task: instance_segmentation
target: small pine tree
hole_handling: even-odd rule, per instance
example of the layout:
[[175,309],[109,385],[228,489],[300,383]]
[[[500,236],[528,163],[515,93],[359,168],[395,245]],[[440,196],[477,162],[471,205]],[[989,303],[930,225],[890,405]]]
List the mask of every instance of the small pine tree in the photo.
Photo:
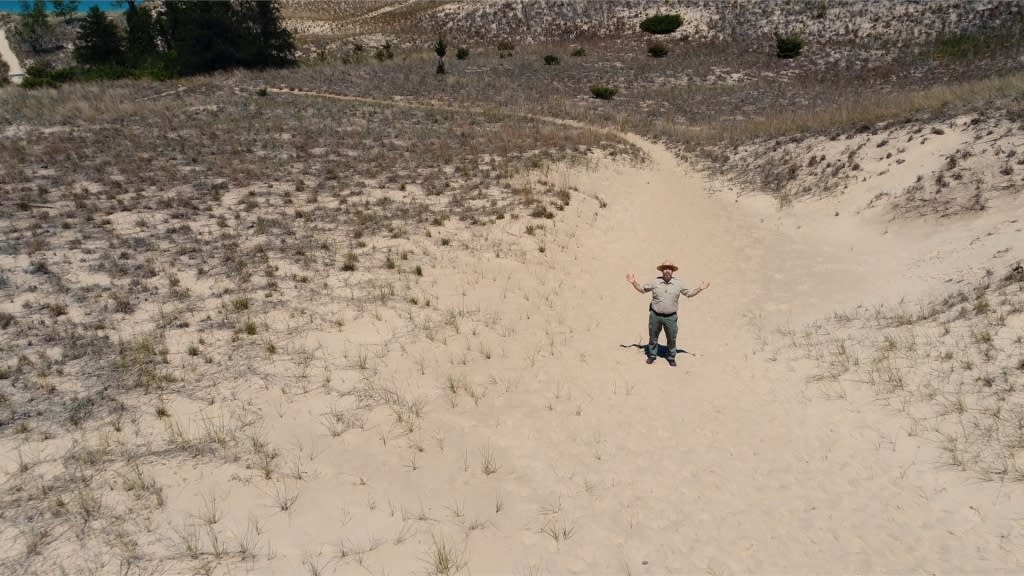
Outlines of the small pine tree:
[[439,58],[436,73],[441,75],[446,74],[446,70],[444,58],[447,52],[447,42],[443,36],[439,35],[433,46],[433,50],[438,57]]
[[80,4],[79,0],[51,0],[53,6],[53,10],[56,15],[63,18],[65,22],[69,23],[73,20],[78,10]]
[[40,52],[49,47],[53,41],[54,28],[47,13],[45,0],[34,0],[31,5],[27,0],[21,0],[21,9],[24,14],[20,17],[17,27],[17,31],[20,37],[26,41],[34,52]]
[[129,65],[135,68],[145,66],[154,60],[158,54],[153,16],[149,8],[137,6],[135,0],[128,0],[128,7],[125,14],[127,28],[126,47],[126,60]]
[[124,56],[123,39],[119,28],[99,7],[93,6],[86,15],[77,34],[77,45],[73,52],[73,56],[77,63],[89,66],[108,65],[119,65],[124,63]]
[[238,11],[234,18],[243,32],[242,45],[248,47],[241,50],[241,66],[251,68],[281,67],[295,64],[295,45],[290,31],[284,27],[278,2],[272,1],[242,0],[239,4]]

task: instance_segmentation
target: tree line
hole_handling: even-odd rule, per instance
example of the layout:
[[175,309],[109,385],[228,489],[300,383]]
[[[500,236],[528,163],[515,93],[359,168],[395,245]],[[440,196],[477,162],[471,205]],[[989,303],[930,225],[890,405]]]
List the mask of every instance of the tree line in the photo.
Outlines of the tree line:
[[[289,66],[296,63],[294,42],[291,34],[283,25],[278,2],[261,0],[227,0],[209,1],[165,0],[156,9],[128,0],[123,23],[116,21],[96,6],[91,7],[79,24],[73,58],[82,67],[85,76],[120,77],[135,75],[162,78],[192,75],[234,68],[261,68]],[[38,19],[43,0],[37,0],[22,19]]]

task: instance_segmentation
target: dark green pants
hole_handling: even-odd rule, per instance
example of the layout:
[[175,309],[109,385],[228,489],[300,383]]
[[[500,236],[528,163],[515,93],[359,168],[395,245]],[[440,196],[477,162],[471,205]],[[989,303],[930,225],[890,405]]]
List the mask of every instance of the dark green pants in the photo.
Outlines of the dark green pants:
[[677,313],[670,316],[660,316],[652,310],[649,313],[649,343],[645,351],[648,357],[656,357],[658,349],[658,340],[662,329],[664,329],[668,340],[666,358],[673,359],[676,354],[676,339],[678,331]]

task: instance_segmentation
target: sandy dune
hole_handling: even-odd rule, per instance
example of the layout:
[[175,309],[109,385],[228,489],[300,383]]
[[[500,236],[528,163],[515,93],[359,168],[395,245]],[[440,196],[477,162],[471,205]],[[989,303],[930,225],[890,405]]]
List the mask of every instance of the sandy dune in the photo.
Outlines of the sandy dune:
[[[1020,258],[1022,198],[998,197],[990,210],[956,218],[892,222],[884,211],[865,209],[880,186],[907,178],[887,165],[864,164],[883,180],[866,181],[833,198],[800,201],[780,212],[774,199],[739,193],[682,165],[662,146],[628,136],[649,158],[635,165],[598,155],[586,166],[559,167],[537,175],[572,191],[570,205],[554,219],[504,219],[492,227],[447,226],[428,238],[404,238],[427,266],[424,276],[381,271],[379,276],[401,290],[392,300],[414,299],[448,315],[443,327],[382,298],[354,311],[346,302],[313,311],[337,321],[335,329],[303,330],[303,301],[270,316],[281,353],[252,360],[251,375],[238,381],[186,357],[183,379],[227,381],[191,398],[168,395],[164,420],[148,413],[120,434],[151,443],[144,464],[166,500],[132,536],[163,574],[192,574],[206,560],[216,574],[666,574],[1007,573],[1018,571],[1024,499],[1019,485],[984,482],[945,465],[938,446],[910,434],[901,418],[866,393],[833,402],[807,381],[813,367],[784,353],[790,345],[778,332],[860,305],[871,307],[944,290],[949,283]],[[681,304],[679,368],[643,362],[647,301],[624,281],[627,271],[646,281],[665,257],[675,260],[685,283],[712,282],[709,291]],[[195,434],[201,426],[238,427],[281,452],[266,477],[253,462],[232,462],[167,449],[174,422]],[[944,143],[906,156],[906,166],[939,164],[949,149]],[[308,390],[257,377],[301,369]],[[340,272],[313,279],[334,291],[356,291]],[[52,467],[74,438],[61,438],[46,446]],[[388,395],[389,401],[363,411],[358,394]],[[70,537],[51,549],[55,557],[78,554]],[[113,573],[116,562],[97,549],[98,573]],[[17,469],[19,455],[11,448],[0,462],[4,471]],[[312,352],[306,366],[288,365],[299,349]],[[452,551],[447,571],[437,567],[441,548]],[[112,483],[104,499],[128,498]],[[272,90],[272,97],[317,97]],[[93,441],[119,442],[106,430]]]
[[[1017,487],[983,482],[942,466],[935,446],[907,435],[900,420],[866,397],[830,402],[804,381],[809,367],[775,358],[776,329],[933,285],[935,275],[956,268],[956,259],[938,258],[931,270],[907,266],[944,246],[944,240],[911,229],[898,239],[867,218],[832,216],[833,201],[780,213],[765,199],[741,199],[679,166],[667,150],[635,138],[651,159],[641,167],[606,161],[555,175],[579,190],[566,212],[533,237],[511,222],[475,236],[457,237],[464,249],[445,252],[421,289],[437,296],[437,306],[466,312],[455,335],[434,342],[410,334],[409,323],[382,312],[381,321],[354,320],[336,333],[309,334],[309,342],[338,364],[356,348],[370,351],[370,380],[426,399],[422,427],[409,434],[392,434],[391,416],[372,415],[365,426],[331,440],[320,423],[325,399],[248,391],[244,401],[263,415],[274,445],[297,447],[305,479],[278,485],[297,498],[287,512],[274,508],[281,496],[223,471],[172,466],[159,474],[174,512],[186,519],[218,495],[228,533],[241,534],[257,519],[260,540],[273,548],[273,559],[246,568],[257,574],[297,573],[300,565],[338,574],[429,574],[439,544],[449,547],[465,574],[1002,573],[1017,570],[1023,500]],[[642,362],[647,302],[623,280],[627,270],[650,278],[664,257],[676,259],[685,282],[711,281],[708,292],[682,304],[679,368]],[[965,231],[990,224],[964,222]]]

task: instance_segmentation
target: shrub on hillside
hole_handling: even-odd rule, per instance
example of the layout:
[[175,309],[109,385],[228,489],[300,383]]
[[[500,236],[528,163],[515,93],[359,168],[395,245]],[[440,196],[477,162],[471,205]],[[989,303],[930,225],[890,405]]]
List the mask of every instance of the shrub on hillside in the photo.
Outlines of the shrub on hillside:
[[375,57],[378,61],[382,61],[390,60],[394,58],[393,47],[390,41],[386,41],[383,45],[378,48],[375,53]]
[[515,49],[515,44],[510,41],[499,41],[497,44],[497,48],[500,58],[504,58],[510,56]]
[[776,40],[777,56],[783,59],[790,59],[798,57],[805,43],[799,34],[792,33],[788,34],[781,34],[776,31],[775,36]]
[[603,85],[592,85],[590,88],[591,93],[595,98],[605,100],[610,100],[617,94],[617,90],[615,87]]
[[949,59],[970,59],[983,56],[992,50],[992,42],[990,38],[979,32],[964,32],[938,38],[935,47],[937,57]]
[[54,68],[44,65],[30,65],[25,71],[26,75],[22,83],[22,87],[26,89],[43,88],[55,88],[63,83],[73,80],[75,76],[75,71],[71,68]]
[[652,34],[669,34],[676,31],[682,25],[682,20],[680,14],[657,14],[647,18],[641,22],[639,26],[642,31]]
[[577,47],[571,51],[570,55],[574,57],[581,57],[585,55],[586,53],[585,49],[582,47]]
[[456,52],[456,58],[459,60],[464,60],[468,58],[470,54],[470,50],[465,47],[459,47]]
[[549,54],[544,56],[543,60],[544,60],[545,65],[556,65],[560,64],[560,60],[557,56]]
[[648,44],[647,49],[648,54],[653,57],[658,58],[665,57],[668,53],[668,47],[664,43],[655,41]]

